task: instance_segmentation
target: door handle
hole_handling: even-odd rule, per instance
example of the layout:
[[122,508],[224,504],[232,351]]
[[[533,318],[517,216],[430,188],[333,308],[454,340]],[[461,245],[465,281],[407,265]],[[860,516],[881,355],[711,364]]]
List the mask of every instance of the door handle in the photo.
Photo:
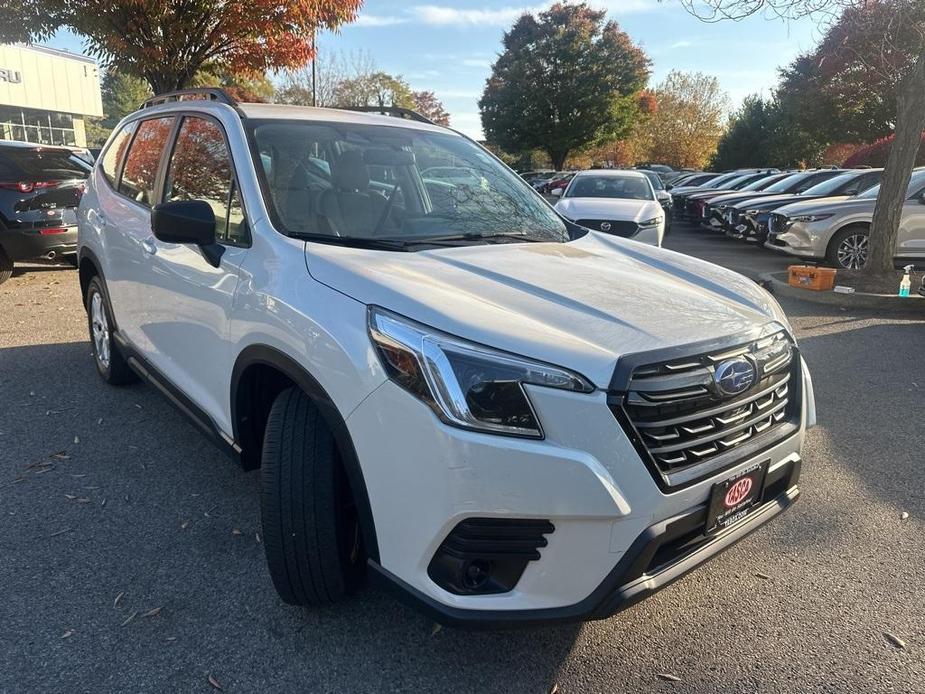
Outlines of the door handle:
[[87,211],[87,217],[88,221],[91,225],[98,233],[103,231],[107,224],[106,216],[92,208]]
[[152,238],[146,238],[141,243],[143,251],[149,255],[153,255],[157,253],[157,246]]

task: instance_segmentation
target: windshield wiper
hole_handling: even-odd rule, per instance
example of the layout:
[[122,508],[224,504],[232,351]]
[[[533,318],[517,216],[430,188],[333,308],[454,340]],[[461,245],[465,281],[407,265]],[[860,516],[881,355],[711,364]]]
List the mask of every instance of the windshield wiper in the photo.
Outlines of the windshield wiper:
[[385,239],[337,236],[322,234],[300,233],[290,233],[289,236],[296,239],[333,245],[337,245],[356,248],[364,248],[382,250],[405,251],[409,245],[404,241],[399,239]]

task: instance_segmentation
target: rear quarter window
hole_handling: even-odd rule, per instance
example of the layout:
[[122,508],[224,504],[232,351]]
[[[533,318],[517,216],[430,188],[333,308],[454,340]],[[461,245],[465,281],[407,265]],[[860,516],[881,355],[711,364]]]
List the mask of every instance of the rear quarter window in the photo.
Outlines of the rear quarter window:
[[137,125],[137,122],[130,122],[123,126],[119,131],[112,139],[101,159],[100,165],[103,175],[112,187],[116,188],[116,182],[119,164],[123,160],[125,152],[128,147],[131,137]]

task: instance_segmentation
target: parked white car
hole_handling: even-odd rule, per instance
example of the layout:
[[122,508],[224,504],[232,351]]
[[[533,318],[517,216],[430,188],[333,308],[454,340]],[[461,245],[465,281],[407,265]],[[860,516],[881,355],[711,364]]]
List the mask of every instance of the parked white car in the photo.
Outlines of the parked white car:
[[[90,177],[79,210],[79,271],[96,369],[113,386],[140,377],[152,382],[244,469],[261,468],[262,534],[270,575],[284,602],[306,605],[328,604],[349,594],[370,574],[436,619],[453,625],[501,626],[605,617],[667,585],[787,509],[798,497],[803,433],[816,422],[812,384],[789,323],[775,300],[754,282],[713,264],[570,224],[488,151],[456,132],[424,122],[342,111],[234,102],[216,89],[210,101],[187,94],[158,96],[117,125]],[[417,160],[467,167],[487,182],[487,188],[438,185],[432,197]]]
[[[581,226],[605,233],[661,247],[665,231],[666,218],[665,213],[647,176],[639,171],[601,169],[578,172],[555,204],[557,211],[570,220]],[[555,196],[560,191],[552,191]]]

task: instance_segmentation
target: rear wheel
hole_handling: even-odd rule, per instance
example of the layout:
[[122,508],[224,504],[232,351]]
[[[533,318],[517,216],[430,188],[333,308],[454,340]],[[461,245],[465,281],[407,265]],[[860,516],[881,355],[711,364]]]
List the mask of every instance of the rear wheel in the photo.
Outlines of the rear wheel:
[[333,436],[315,404],[299,389],[294,387],[283,391],[275,400],[270,412],[265,430],[261,469],[261,512],[265,551],[269,569],[276,590],[285,602],[296,605],[325,605],[338,601],[355,589],[362,579],[364,571],[362,546],[357,515]]
[[113,321],[107,298],[101,280],[96,276],[89,281],[86,297],[86,304],[90,336],[94,359],[98,372],[104,381],[112,385],[122,385],[136,381],[138,377],[132,370],[114,342],[112,327]]
[[0,285],[8,280],[9,280],[12,274],[13,267],[13,263],[5,253],[1,247],[0,250]]
[[826,257],[829,263],[839,268],[846,269],[862,269],[867,265],[869,258],[869,229],[862,226],[853,226],[840,230],[834,235],[829,244]]

